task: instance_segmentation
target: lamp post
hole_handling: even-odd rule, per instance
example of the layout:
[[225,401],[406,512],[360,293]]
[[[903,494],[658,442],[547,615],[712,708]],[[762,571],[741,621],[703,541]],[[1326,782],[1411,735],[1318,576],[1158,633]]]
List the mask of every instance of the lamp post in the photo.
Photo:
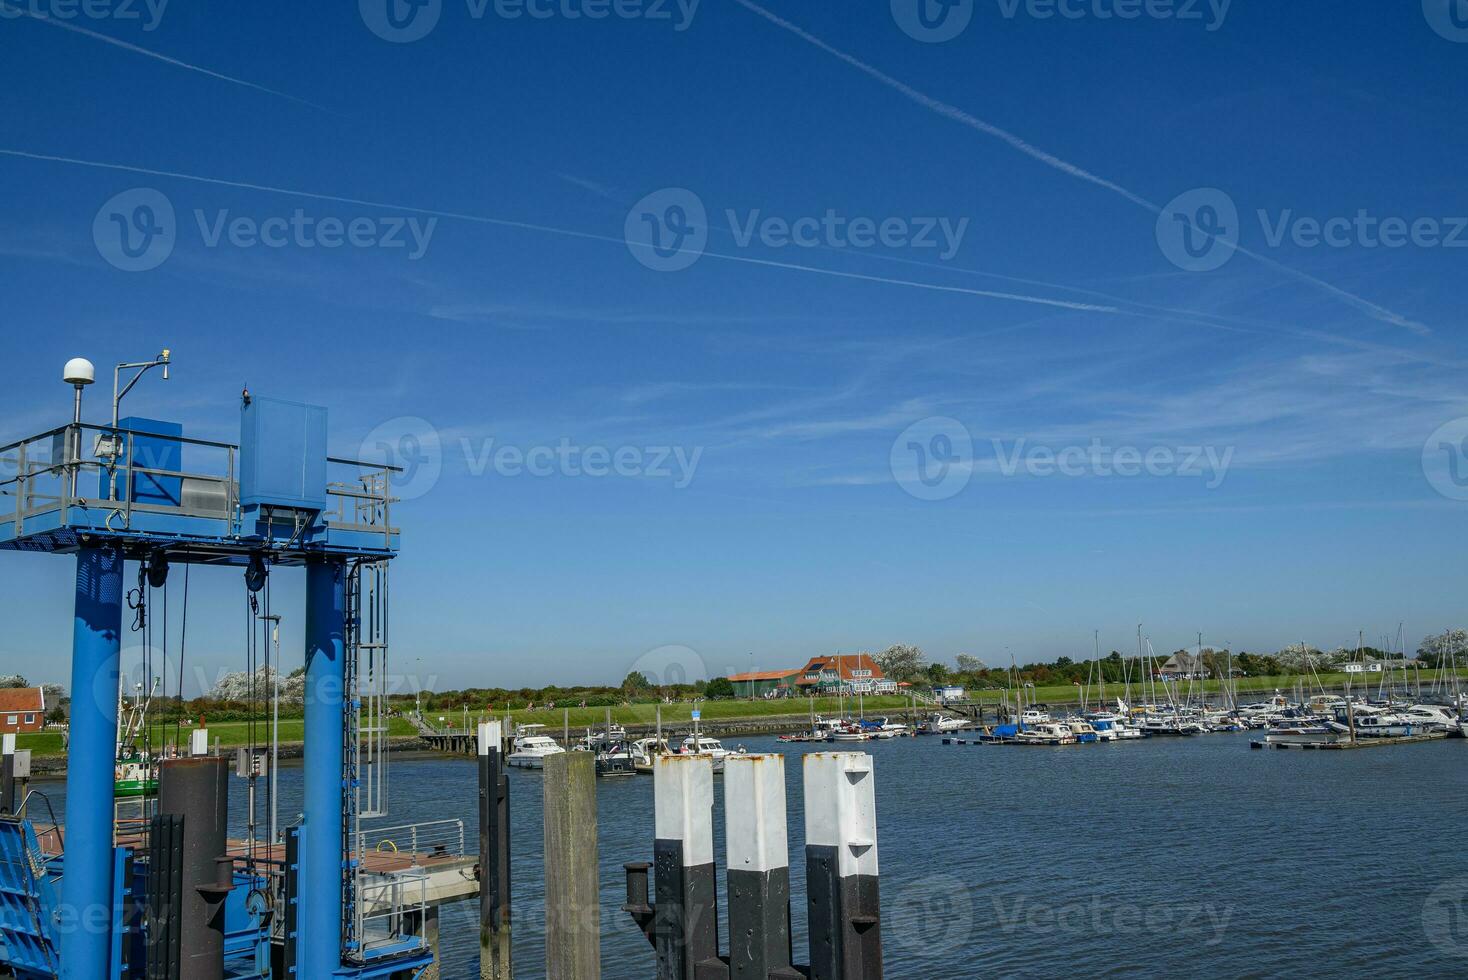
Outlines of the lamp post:
[[[165,348],[153,360],[145,362],[125,362],[117,364],[114,370],[114,392],[112,402],[111,425],[112,430],[111,441],[107,451],[110,472],[109,491],[109,500],[116,500],[116,467],[119,454],[118,438],[119,410],[120,403],[147,371],[154,367],[162,366],[162,377],[165,381],[169,379],[169,365],[171,361],[171,349]],[[136,373],[119,389],[122,371],[136,369]]]

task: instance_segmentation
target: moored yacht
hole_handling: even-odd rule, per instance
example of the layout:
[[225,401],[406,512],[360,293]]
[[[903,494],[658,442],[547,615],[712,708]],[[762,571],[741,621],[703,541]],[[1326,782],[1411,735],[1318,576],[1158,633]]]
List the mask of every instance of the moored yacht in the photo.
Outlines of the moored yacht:
[[1399,737],[1422,733],[1406,716],[1386,711],[1379,711],[1356,716],[1355,721],[1356,734],[1361,737]]
[[1350,739],[1350,728],[1335,722],[1326,722],[1306,720],[1292,724],[1287,723],[1268,727],[1265,738],[1265,744],[1272,745],[1332,744]]
[[1106,738],[1105,733],[1110,733],[1110,737],[1115,740],[1135,739],[1144,737],[1144,733],[1136,727],[1132,726],[1124,716],[1111,712],[1095,712],[1085,717],[1096,730],[1099,737]]
[[923,732],[931,734],[941,734],[961,730],[970,726],[966,720],[953,717],[942,712],[932,714],[923,724]]
[[1114,733],[1108,732],[1105,739],[1101,738],[1101,733],[1088,722],[1080,719],[1068,719],[1063,723],[1074,735],[1077,743],[1096,743],[1103,740],[1109,741],[1114,738]]
[[1441,705],[1425,704],[1416,704],[1398,714],[1409,720],[1420,733],[1452,731],[1458,724],[1458,719],[1452,710]]
[[653,772],[657,756],[673,754],[666,740],[655,737],[646,737],[630,743],[629,751],[634,769],[638,772],[649,773]]
[[506,760],[509,766],[520,768],[537,769],[543,768],[545,758],[567,751],[552,739],[542,733],[546,726],[538,724],[525,724],[517,728],[511,751]]
[[1067,725],[1054,722],[1045,722],[1018,732],[1014,738],[1015,744],[1030,745],[1057,745],[1076,744],[1077,738]]
[[721,772],[729,755],[744,755],[746,750],[742,746],[732,751],[725,748],[719,740],[706,735],[696,733],[686,736],[677,754],[707,756],[712,760],[714,772]]

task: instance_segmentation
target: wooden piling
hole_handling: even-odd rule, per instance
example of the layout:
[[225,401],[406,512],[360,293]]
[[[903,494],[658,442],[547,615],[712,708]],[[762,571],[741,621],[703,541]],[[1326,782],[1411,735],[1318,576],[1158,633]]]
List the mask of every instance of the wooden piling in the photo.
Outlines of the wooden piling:
[[600,926],[595,762],[592,752],[569,752],[547,757],[544,764],[544,826],[547,980],[599,980],[601,973],[599,935]]
[[440,948],[440,935],[439,908],[434,905],[424,910],[423,923],[423,937],[433,955],[433,960],[419,975],[419,980],[440,980],[441,975],[442,963]]

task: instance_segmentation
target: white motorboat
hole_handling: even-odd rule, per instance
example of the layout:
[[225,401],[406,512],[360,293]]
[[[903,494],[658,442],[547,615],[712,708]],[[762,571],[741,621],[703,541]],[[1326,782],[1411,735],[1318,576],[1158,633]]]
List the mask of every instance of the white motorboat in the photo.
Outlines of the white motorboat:
[[1142,730],[1149,735],[1187,736],[1205,733],[1207,729],[1200,722],[1175,714],[1149,714],[1143,719]]
[[646,737],[635,741],[630,745],[629,750],[634,769],[639,772],[651,773],[659,756],[673,754],[666,740],[653,737]]
[[932,734],[943,734],[968,728],[970,723],[963,719],[955,718],[944,713],[934,713],[924,722],[923,731]]
[[1386,711],[1380,711],[1356,716],[1355,721],[1356,734],[1360,737],[1399,737],[1422,733],[1420,729],[1415,728],[1413,722],[1404,715]]
[[1058,745],[1075,744],[1077,740],[1076,736],[1067,725],[1055,722],[1049,722],[1036,725],[1026,730],[1019,731],[1015,737],[1016,744],[1035,745]]
[[1265,744],[1276,745],[1330,744],[1349,740],[1351,731],[1348,727],[1335,722],[1303,721],[1297,724],[1288,724],[1272,726],[1266,731]]
[[1106,738],[1108,732],[1112,740],[1137,739],[1144,737],[1144,733],[1136,727],[1132,726],[1124,716],[1113,712],[1097,712],[1086,716],[1100,738]]
[[1420,733],[1452,731],[1459,723],[1456,714],[1450,709],[1441,705],[1425,704],[1416,704],[1398,714],[1409,720]]
[[877,719],[877,727],[875,731],[875,737],[881,739],[888,739],[908,735],[910,730],[906,724],[898,722],[892,722],[887,716]]
[[1460,719],[1458,723],[1459,732],[1463,737],[1468,738],[1468,718]]
[[1052,718],[1048,712],[1031,708],[1022,712],[1020,716],[1020,724],[1024,726],[1038,725],[1052,722]]
[[536,724],[519,725],[512,746],[512,750],[506,760],[509,766],[520,768],[535,769],[543,768],[545,758],[567,751],[551,738],[541,733],[547,726]]
[[747,753],[742,746],[732,751],[725,748],[719,740],[706,735],[695,733],[686,737],[679,750],[680,755],[708,756],[712,761],[715,772],[721,772],[729,755],[742,755]]

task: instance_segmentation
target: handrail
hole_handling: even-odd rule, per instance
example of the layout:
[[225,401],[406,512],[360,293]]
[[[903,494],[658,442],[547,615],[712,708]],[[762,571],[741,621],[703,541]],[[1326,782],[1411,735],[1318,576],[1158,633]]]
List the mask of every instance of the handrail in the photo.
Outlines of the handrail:
[[[0,445],[0,453],[8,452],[26,444],[49,438],[75,428],[132,436],[139,436],[210,448],[239,450],[239,444],[200,439],[188,436],[149,432],[102,424],[82,422],[62,425],[28,436],[5,445]],[[401,473],[405,471],[403,467],[385,463],[378,463],[328,455],[326,459],[328,463]]]
[[[413,865],[418,865],[420,856],[426,854],[430,857],[465,857],[465,841],[464,824],[461,819],[444,819],[379,828],[364,829],[358,833],[357,850],[358,856],[381,851],[384,844],[391,846],[394,852],[409,857]],[[369,847],[369,840],[376,841]]]

